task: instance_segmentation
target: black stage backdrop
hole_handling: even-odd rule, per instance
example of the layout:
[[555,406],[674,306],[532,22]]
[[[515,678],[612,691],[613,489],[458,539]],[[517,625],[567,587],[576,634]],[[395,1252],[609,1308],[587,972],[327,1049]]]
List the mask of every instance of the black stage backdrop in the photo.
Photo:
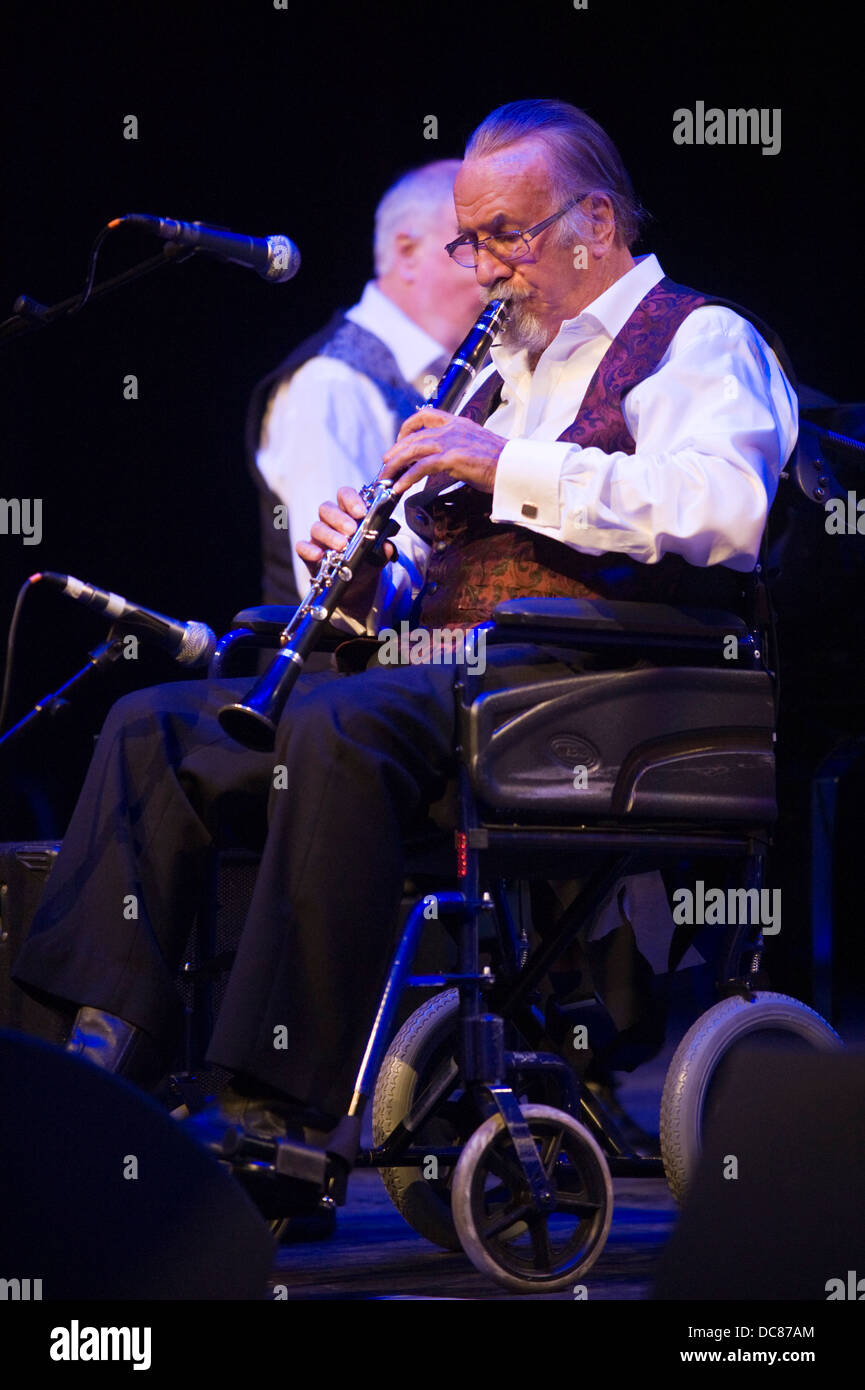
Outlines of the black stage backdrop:
[[[399,172],[430,159],[460,155],[468,132],[496,104],[528,96],[559,96],[587,109],[615,138],[652,220],[639,250],[653,249],[672,278],[748,304],[779,330],[804,381],[841,401],[862,400],[860,231],[861,111],[854,36],[839,2],[798,9],[776,0],[731,0],[709,6],[624,0],[526,0],[522,3],[361,3],[186,0],[97,6],[13,4],[2,19],[4,256],[0,272],[0,318],[21,291],[50,304],[81,287],[93,237],[109,219],[132,210],[207,222],[258,235],[283,231],[299,244],[304,262],[295,281],[271,288],[249,271],[201,258],[165,270],[51,328],[2,345],[2,497],[43,499],[41,544],[0,534],[0,611],[5,629],[19,584],[37,568],[71,572],[149,606],[225,630],[234,611],[258,596],[257,513],[241,447],[245,406],[254,381],[337,307],[354,302],[371,270],[371,224],[377,199]],[[118,690],[178,675],[166,660],[148,656],[115,672],[100,698],[5,758],[2,838],[61,833],[107,701]],[[25,607],[12,713],[17,715],[76,668],[104,625],[57,596],[36,592]],[[769,155],[758,145],[678,145],[673,140],[675,110],[708,106],[781,111],[781,149]],[[122,231],[107,240],[100,277],[159,248],[140,234]],[[853,647],[859,596],[838,590],[820,596]],[[845,720],[828,720],[809,758],[832,746]],[[137,376],[138,400],[124,400],[124,377]],[[137,119],[137,139],[124,138],[131,115]],[[811,641],[804,619],[800,650]]]

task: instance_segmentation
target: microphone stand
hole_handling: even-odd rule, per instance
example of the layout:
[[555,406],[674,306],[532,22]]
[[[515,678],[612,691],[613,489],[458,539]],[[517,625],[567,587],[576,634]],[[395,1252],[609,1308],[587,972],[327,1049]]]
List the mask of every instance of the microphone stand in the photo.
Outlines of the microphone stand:
[[0,736],[0,749],[4,748],[30,728],[41,716],[48,715],[54,717],[63,712],[69,705],[68,695],[91,683],[94,677],[118,660],[122,654],[125,634],[113,625],[106,639],[90,652],[88,663],[54,692],[43,697],[34,705],[30,712]]
[[[22,293],[13,303],[13,315],[0,324],[0,341],[14,338],[46,326],[74,311],[81,299],[81,292],[52,306],[46,306]],[[112,292],[168,264],[184,261],[196,253],[197,248],[180,246],[170,242],[161,252],[135,264],[126,270],[93,286],[87,302]]]

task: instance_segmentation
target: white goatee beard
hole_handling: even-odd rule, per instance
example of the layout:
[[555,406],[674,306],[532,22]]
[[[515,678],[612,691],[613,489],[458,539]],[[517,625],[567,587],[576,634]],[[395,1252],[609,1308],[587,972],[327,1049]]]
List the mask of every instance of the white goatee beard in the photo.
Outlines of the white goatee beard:
[[515,351],[523,349],[536,358],[542,353],[551,340],[549,333],[535,313],[522,302],[525,296],[514,291],[511,286],[499,284],[483,291],[484,304],[494,299],[503,299],[509,306],[508,318],[501,335],[501,342]]

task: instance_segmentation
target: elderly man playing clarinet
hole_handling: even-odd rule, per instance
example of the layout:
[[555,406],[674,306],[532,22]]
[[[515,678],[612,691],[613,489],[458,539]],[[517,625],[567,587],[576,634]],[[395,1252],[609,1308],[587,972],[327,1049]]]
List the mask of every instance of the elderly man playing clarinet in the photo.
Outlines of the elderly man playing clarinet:
[[[489,298],[506,299],[510,317],[485,369],[455,414],[430,409],[408,418],[383,463],[400,496],[385,566],[360,571],[339,615],[347,631],[373,633],[404,619],[424,628],[467,628],[488,619],[498,601],[530,594],[677,601],[735,610],[754,566],[780,471],[796,444],[796,397],[771,348],[749,320],[711,297],[669,281],[653,255],[632,258],[640,211],[617,150],[587,114],[558,101],[522,101],[495,110],[472,135],[453,189],[459,234],[447,249]],[[249,679],[177,684],[135,694],[117,702],[106,723],[46,894],[15,971],[18,982],[70,1012],[69,1048],[144,1085],[153,1085],[170,1059],[182,1014],[173,979],[199,898],[208,854],[261,815],[264,847],[257,884],[208,1056],[234,1074],[216,1118],[267,1138],[303,1124],[324,1128],[346,1108],[390,955],[403,880],[403,839],[442,792],[455,761],[454,666],[443,664],[388,666],[373,663],[357,675],[328,671],[300,676],[279,723],[275,753],[250,752],[226,736],[215,714],[249,689]],[[320,507],[319,520],[296,550],[313,571],[327,549],[345,546],[366,511],[358,492],[346,487]],[[560,668],[560,655],[539,649],[525,659]],[[137,898],[138,918],[128,921],[122,907],[129,893]],[[288,1047],[273,1047],[277,1029],[287,1031]]]

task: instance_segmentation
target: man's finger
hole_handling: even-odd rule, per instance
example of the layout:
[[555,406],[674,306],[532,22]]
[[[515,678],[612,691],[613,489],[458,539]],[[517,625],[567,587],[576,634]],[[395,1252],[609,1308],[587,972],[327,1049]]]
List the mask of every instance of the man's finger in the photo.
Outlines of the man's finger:
[[320,522],[313,526],[309,539],[311,544],[325,550],[334,548],[342,551],[347,544],[351,533],[335,529]]
[[[306,564],[317,567],[326,552],[320,547],[309,540],[296,542],[295,551]],[[389,541],[385,541],[383,548],[386,558],[390,561],[394,560],[398,553],[394,545]]]
[[[319,521],[312,529],[311,535],[316,538],[316,528],[323,524],[345,536],[352,536],[357,528],[357,522],[340,506],[332,502],[325,502],[319,509]],[[362,503],[360,517],[366,514]]]
[[367,507],[357,491],[350,487],[346,486],[339,489],[337,495],[338,504],[342,511],[347,512],[356,519],[360,520],[366,515]]
[[381,476],[385,478],[396,477],[407,466],[414,461],[429,457],[440,455],[442,451],[440,442],[436,439],[428,439],[418,438],[396,443],[383,457],[384,461]]
[[399,496],[425,477],[442,471],[438,459],[431,460],[420,460],[404,471],[400,476],[394,486],[394,494]]
[[308,565],[313,565],[317,566],[323,556],[324,552],[310,541],[298,541],[295,546],[295,550],[299,557]]
[[444,411],[433,408],[427,407],[417,411],[406,419],[403,423],[396,439],[401,440],[406,436],[420,430],[434,426],[439,426],[447,423],[455,417]]

